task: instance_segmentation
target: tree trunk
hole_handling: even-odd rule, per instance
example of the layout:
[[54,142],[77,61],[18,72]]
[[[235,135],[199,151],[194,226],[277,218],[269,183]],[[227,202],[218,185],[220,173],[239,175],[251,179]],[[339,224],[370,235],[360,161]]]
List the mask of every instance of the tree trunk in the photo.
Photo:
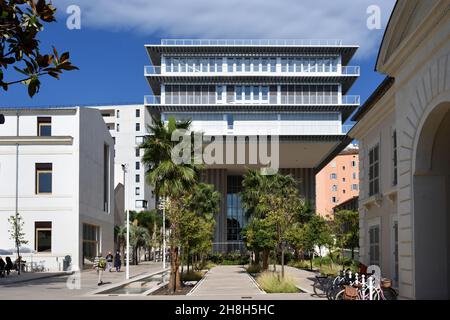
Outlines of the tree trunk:
[[284,280],[284,253],[284,250],[285,252],[284,244],[281,244],[281,275]]
[[171,268],[170,272],[170,276],[168,288],[170,293],[174,293],[181,288],[181,284],[179,270],[180,263],[179,254],[179,248],[177,247],[171,247],[170,250],[170,257],[171,255],[170,264]]
[[255,255],[254,264],[257,265],[261,264],[260,263],[260,250],[256,250],[254,251]]
[[187,252],[186,258],[187,260],[187,273],[189,273],[190,267],[189,269],[190,264],[189,266],[190,255],[190,251],[188,247]]
[[269,264],[269,249],[265,248],[264,250],[263,248],[263,269],[264,271],[268,270]]
[[351,250],[351,259],[354,260],[354,247],[352,247]]

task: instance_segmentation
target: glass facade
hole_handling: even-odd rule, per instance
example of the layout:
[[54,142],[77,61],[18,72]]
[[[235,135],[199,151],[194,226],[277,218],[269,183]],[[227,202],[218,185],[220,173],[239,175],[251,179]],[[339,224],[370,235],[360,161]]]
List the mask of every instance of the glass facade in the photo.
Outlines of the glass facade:
[[[165,61],[166,67],[166,72],[187,72],[191,73],[204,72],[212,73],[219,72],[250,72],[255,73],[262,72],[266,72],[270,73],[277,72],[277,57],[269,57],[264,56],[260,57],[166,57]],[[295,56],[291,57],[279,57],[281,69],[278,71],[291,73],[294,72],[321,72],[329,73],[338,71],[339,56]]]
[[228,176],[227,179],[227,241],[241,241],[242,239],[241,230],[247,223],[242,205],[241,197],[240,193],[242,190],[242,176]]
[[[255,103],[260,104],[302,104],[306,105],[315,104],[339,104],[338,97],[339,85],[307,85],[281,85],[278,91],[278,86],[252,85],[216,85],[165,85],[165,104],[215,104],[224,102],[224,94],[226,91],[226,102],[233,104]],[[280,97],[280,101],[278,103],[278,93]]]

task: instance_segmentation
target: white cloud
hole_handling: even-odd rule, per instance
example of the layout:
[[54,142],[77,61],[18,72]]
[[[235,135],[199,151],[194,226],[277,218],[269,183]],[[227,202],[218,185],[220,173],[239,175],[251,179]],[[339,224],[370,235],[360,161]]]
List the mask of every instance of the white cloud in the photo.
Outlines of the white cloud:
[[386,25],[395,2],[395,0],[220,0],[63,0],[53,0],[61,15],[68,5],[75,4],[80,6],[82,14],[82,28],[89,27],[115,31],[124,30],[165,38],[177,37],[184,38],[285,38],[308,39],[342,39],[345,43],[361,45],[360,57],[365,57],[376,49],[384,30],[368,30],[366,23],[368,16],[366,12],[368,6],[375,4],[381,8],[382,27]]

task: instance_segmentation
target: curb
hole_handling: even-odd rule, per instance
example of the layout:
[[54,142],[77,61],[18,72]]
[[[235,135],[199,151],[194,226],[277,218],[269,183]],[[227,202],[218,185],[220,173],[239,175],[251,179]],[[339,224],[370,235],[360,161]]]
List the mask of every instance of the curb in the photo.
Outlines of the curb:
[[61,276],[74,274],[74,271],[70,271],[68,272],[64,272],[54,273],[47,275],[43,275],[38,277],[27,279],[19,279],[15,281],[11,282],[3,283],[0,281],[0,285],[3,286],[11,285],[14,284],[18,283],[31,282],[37,280],[44,279]]

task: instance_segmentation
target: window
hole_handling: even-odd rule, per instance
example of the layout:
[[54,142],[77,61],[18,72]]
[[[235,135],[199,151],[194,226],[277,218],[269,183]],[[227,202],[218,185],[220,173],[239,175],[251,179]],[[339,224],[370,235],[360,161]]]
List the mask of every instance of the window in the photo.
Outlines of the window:
[[337,203],[337,199],[334,195],[331,200],[332,203]]
[[119,132],[120,131],[120,127],[119,124],[116,124],[116,131]]
[[379,146],[378,144],[371,149],[370,148],[369,155],[369,196],[376,195],[379,191]]
[[394,129],[392,136],[392,155],[393,171],[392,173],[393,177],[392,182],[394,186],[397,185],[397,135],[395,130]]
[[223,99],[224,86],[220,86],[220,85],[216,87],[217,96],[217,100],[220,101],[224,100]]
[[51,136],[51,118],[49,117],[38,117],[37,120],[37,131],[38,129],[37,135],[40,136]]
[[345,171],[346,167],[344,166],[342,166],[342,170]]
[[335,192],[339,191],[338,190],[338,186],[337,185],[333,185],[332,187],[332,191]]
[[87,224],[83,224],[83,264],[85,260],[87,260],[92,262],[99,252],[100,231],[98,226],[91,225]]
[[140,163],[138,160],[135,164],[135,168],[136,170],[140,170]]
[[228,114],[227,117],[228,130],[229,129],[233,129],[234,121],[233,116],[232,114]]
[[345,188],[344,190],[343,188],[343,194],[347,193],[346,192]]
[[119,118],[120,118],[120,110],[117,110],[116,113],[116,117]]
[[141,175],[137,174],[135,176],[135,181],[136,183],[140,183],[140,176]]
[[52,193],[52,164],[50,163],[36,163],[35,166],[35,170],[36,190],[36,194],[51,193]]
[[351,161],[351,165],[352,167],[356,167],[356,161]]
[[136,157],[140,157],[140,148],[136,148],[135,151],[135,155]]
[[135,207],[138,208],[147,208],[147,201],[145,200],[136,200],[135,203]]
[[140,131],[140,123],[136,123],[135,127],[136,131]]
[[52,222],[35,222],[35,248],[36,252],[40,253],[43,252],[51,252],[52,244]]
[[369,264],[372,265],[379,265],[380,263],[380,229],[379,225],[374,225],[376,226],[371,226],[369,229]]
[[341,181],[346,182],[346,178],[345,177],[341,179],[343,180]]
[[103,182],[103,189],[104,193],[103,200],[104,205],[103,209],[105,212],[109,212],[109,204],[110,176],[110,168],[109,164],[110,162],[110,158],[109,145],[105,144],[104,145],[104,154],[103,173],[104,177]]
[[136,187],[135,190],[135,195],[140,195],[140,187]]
[[355,179],[357,179],[357,175],[356,172],[353,172],[352,174],[352,178]]
[[330,179],[337,179],[337,174],[335,173],[331,173],[330,175]]
[[354,191],[358,190],[358,184],[352,184],[351,186],[351,190],[355,190]]
[[335,168],[336,166],[336,162],[331,162],[331,164],[330,164],[332,168]]
[[136,114],[136,118],[139,118],[140,116],[140,109],[137,109],[135,110]]

